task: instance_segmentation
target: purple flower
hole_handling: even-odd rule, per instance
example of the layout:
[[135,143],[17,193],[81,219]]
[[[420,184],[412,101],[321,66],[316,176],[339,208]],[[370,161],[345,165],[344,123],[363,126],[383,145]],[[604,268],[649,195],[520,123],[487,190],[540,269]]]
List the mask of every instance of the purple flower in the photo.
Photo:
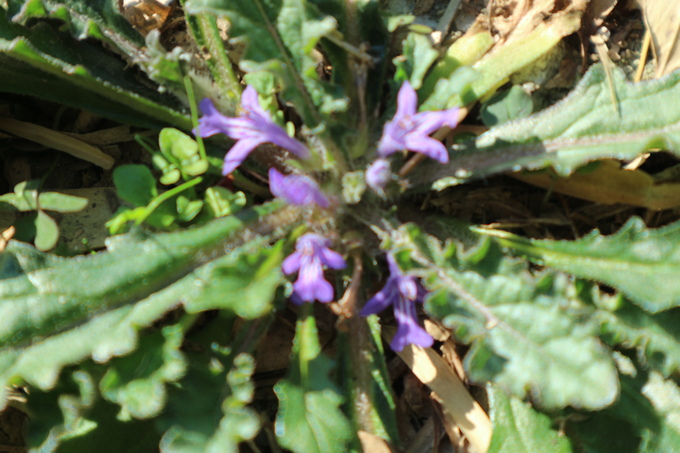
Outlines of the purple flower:
[[447,163],[449,158],[446,147],[439,141],[428,136],[444,126],[454,128],[457,123],[457,108],[440,111],[431,111],[416,113],[417,105],[417,94],[407,80],[399,90],[397,104],[397,111],[393,119],[385,124],[382,137],[378,146],[378,153],[382,158],[399,151],[408,150],[423,154],[442,163]]
[[421,287],[414,277],[405,275],[400,270],[392,254],[387,254],[390,275],[384,287],[369,300],[361,312],[361,317],[379,313],[392,304],[398,326],[398,330],[391,343],[391,348],[397,352],[402,351],[407,344],[414,344],[426,348],[432,346],[433,339],[419,324],[415,308],[415,302],[422,302],[425,290]]
[[273,195],[291,204],[299,206],[304,206],[314,204],[326,209],[330,204],[330,200],[320,189],[315,181],[306,175],[294,174],[286,176],[281,173],[274,168],[270,168],[269,173],[269,178],[270,190]]
[[372,189],[382,195],[383,190],[391,179],[392,175],[389,162],[385,159],[379,158],[366,169],[365,176],[366,182]]
[[298,278],[293,285],[294,291],[291,298],[295,303],[310,302],[317,300],[323,303],[331,302],[334,297],[333,287],[323,276],[323,266],[333,269],[343,269],[346,265],[345,261],[340,254],[328,248],[331,241],[318,234],[309,233],[300,237],[296,243],[296,251],[287,257],[282,264],[282,269],[285,274],[292,274],[299,271]]
[[253,86],[247,86],[242,95],[242,105],[243,113],[237,118],[227,117],[218,112],[211,100],[207,98],[202,100],[199,106],[203,116],[199,121],[199,126],[193,131],[196,136],[206,137],[221,133],[237,141],[236,143],[225,156],[222,174],[226,175],[234,171],[256,147],[263,143],[270,142],[286,149],[301,158],[308,158],[310,153],[306,146],[295,139],[288,136],[284,129],[272,121],[270,115],[259,105],[257,92]]

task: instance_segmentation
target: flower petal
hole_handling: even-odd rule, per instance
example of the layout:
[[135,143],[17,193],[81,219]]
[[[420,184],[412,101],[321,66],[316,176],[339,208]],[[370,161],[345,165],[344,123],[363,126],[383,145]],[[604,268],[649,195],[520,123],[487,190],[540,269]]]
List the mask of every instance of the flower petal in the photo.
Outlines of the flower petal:
[[346,267],[346,263],[344,259],[341,254],[332,250],[327,248],[322,248],[319,253],[319,257],[322,263],[323,264],[332,269],[343,269]]
[[271,122],[271,118],[268,112],[267,113],[264,109],[263,110],[259,102],[257,90],[252,86],[248,85],[244,90],[242,94],[241,101],[241,105],[247,116],[250,116],[249,113],[253,113],[257,116],[261,117]]
[[239,126],[239,118],[230,118],[220,113],[209,98],[205,98],[200,102],[199,107],[203,115],[199,120],[198,126],[192,131],[195,136],[208,137],[220,133],[230,136],[229,131]]
[[403,350],[406,345],[413,344],[426,348],[432,346],[434,339],[419,325],[415,308],[414,301],[400,296],[398,303],[394,305],[394,312],[398,327],[397,332],[391,343],[392,349],[398,352]]
[[242,139],[237,141],[227,153],[225,156],[222,171],[222,175],[227,175],[233,172],[236,168],[240,166],[250,153],[259,145],[263,143],[263,140],[253,139]]
[[285,130],[275,123],[269,122],[270,123],[260,125],[264,141],[268,141],[281,147],[291,152],[301,159],[309,158],[311,154],[308,148],[302,143],[288,135]]
[[308,261],[303,257],[299,275],[297,280],[293,285],[294,291],[303,301],[310,302],[317,300],[324,303],[329,302],[333,299],[334,292],[332,286],[324,278],[322,265],[319,260],[314,257],[308,258]]
[[439,141],[428,136],[419,136],[411,135],[407,137],[407,144],[406,149],[423,154],[444,164],[449,161],[449,156],[445,146]]
[[269,178],[270,190],[274,196],[282,199],[290,204],[301,206],[315,204],[323,208],[327,208],[330,204],[328,197],[320,190],[316,182],[306,175],[284,175],[272,167],[269,171]]
[[282,263],[282,269],[284,274],[288,275],[292,274],[296,272],[300,269],[301,263],[301,258],[302,256],[300,252],[296,251],[284,259]]
[[395,302],[399,296],[395,278],[390,278],[383,288],[374,295],[366,304],[363,308],[360,314],[362,316],[367,316],[381,312]]
[[393,121],[397,122],[403,118],[411,116],[416,113],[418,99],[417,98],[417,94],[408,81],[404,81],[398,93],[397,102],[397,110]]
[[413,116],[413,121],[416,125],[413,133],[416,134],[429,135],[445,126],[452,128],[456,127],[458,119],[458,108],[453,108],[442,111],[428,111],[419,113]]

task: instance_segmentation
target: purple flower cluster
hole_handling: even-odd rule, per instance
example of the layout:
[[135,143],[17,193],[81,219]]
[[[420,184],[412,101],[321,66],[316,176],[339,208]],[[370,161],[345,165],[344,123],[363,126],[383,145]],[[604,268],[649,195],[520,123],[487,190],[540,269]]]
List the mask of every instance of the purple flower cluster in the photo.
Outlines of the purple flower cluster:
[[[387,157],[396,152],[408,150],[422,154],[443,163],[447,163],[449,158],[446,147],[429,135],[444,126],[455,127],[457,122],[457,109],[417,113],[417,94],[408,82],[404,82],[398,93],[397,110],[393,119],[385,124],[377,149],[379,157],[365,171],[367,185],[380,194],[393,177]],[[242,112],[238,118],[227,117],[219,113],[209,98],[199,103],[203,115],[193,133],[204,138],[220,132],[235,140],[235,144],[225,156],[223,170],[225,175],[234,171],[258,145],[269,142],[286,149],[301,159],[310,158],[310,152],[304,144],[289,136],[283,128],[273,122],[269,114],[259,106],[257,91],[249,85],[242,94]],[[394,351],[401,351],[408,343],[430,348],[434,339],[420,326],[416,312],[416,303],[422,303],[425,291],[415,278],[404,274],[392,254],[387,254],[390,274],[385,286],[369,300],[361,312],[362,316],[377,314],[392,305],[398,326],[397,332],[391,344]],[[327,303],[334,299],[333,286],[324,278],[324,269],[345,269],[346,263],[341,254],[330,249],[330,240],[310,232],[297,239],[295,251],[282,262],[282,270],[287,275],[298,273],[291,299],[297,304],[316,301]],[[284,175],[272,167],[269,171],[270,189],[273,195],[291,204],[301,206],[316,205],[322,208],[329,208],[332,199],[322,191],[317,183],[307,175],[298,174]]]
[[316,300],[323,303],[327,303],[333,300],[334,296],[333,286],[324,278],[323,266],[333,269],[344,269],[347,264],[340,254],[328,248],[331,241],[319,234],[309,233],[300,237],[296,243],[296,250],[283,261],[282,268],[284,273],[288,275],[298,272],[298,278],[293,285],[294,292],[291,297],[292,301],[299,304]]
[[425,291],[414,277],[403,274],[392,255],[387,253],[387,258],[390,274],[385,286],[368,301],[361,312],[361,317],[379,313],[391,305],[398,325],[397,332],[390,345],[393,350],[401,352],[407,344],[413,344],[426,348],[432,346],[433,339],[419,324],[415,308],[415,303],[422,303]]

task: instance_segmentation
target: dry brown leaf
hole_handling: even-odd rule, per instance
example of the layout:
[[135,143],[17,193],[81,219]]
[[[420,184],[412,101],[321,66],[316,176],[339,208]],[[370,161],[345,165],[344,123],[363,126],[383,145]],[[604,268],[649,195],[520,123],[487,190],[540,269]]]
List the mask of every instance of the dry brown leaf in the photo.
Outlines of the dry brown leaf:
[[669,0],[665,1],[655,0],[641,0],[643,15],[647,29],[651,32],[652,38],[653,48],[656,60],[656,72],[655,77],[659,78],[666,74],[672,72],[676,69],[680,68],[680,0]]
[[114,159],[97,148],[64,133],[52,130],[36,124],[16,120],[12,118],[4,117],[0,117],[0,129],[22,138],[41,144],[47,147],[62,151],[70,154],[76,157],[108,170],[112,168],[114,163]]
[[568,2],[559,2],[555,0],[492,0],[489,5],[491,27],[499,34],[501,41],[520,39],[529,34],[540,24],[550,21],[553,16],[558,16],[562,14],[577,11],[585,11],[589,0],[575,0]]
[[[435,392],[441,401],[442,406],[448,411],[471,444],[481,453],[485,453],[490,445],[492,426],[488,416],[477,402],[471,396],[464,385],[442,358],[432,348],[426,349],[412,345],[407,345],[398,355],[409,367],[417,378]],[[396,329],[384,328],[385,336],[390,337],[394,335]]]
[[128,22],[143,35],[147,35],[152,30],[161,28],[164,24],[172,10],[172,0],[119,0],[119,8]]
[[567,178],[558,178],[548,172],[534,173],[515,173],[513,177],[533,185],[559,193],[599,203],[608,204],[621,203],[655,210],[668,209],[680,206],[680,183],[656,183],[652,176],[640,170],[623,170],[619,162],[612,160],[603,160],[595,171],[584,173],[576,173]]
[[392,453],[392,449],[391,449],[386,441],[378,436],[372,434],[365,431],[359,430],[358,435],[362,448],[364,452],[381,453]]
[[10,239],[13,237],[16,232],[16,230],[14,226],[12,226],[7,229],[1,232],[0,235],[0,252],[2,252],[5,248]]

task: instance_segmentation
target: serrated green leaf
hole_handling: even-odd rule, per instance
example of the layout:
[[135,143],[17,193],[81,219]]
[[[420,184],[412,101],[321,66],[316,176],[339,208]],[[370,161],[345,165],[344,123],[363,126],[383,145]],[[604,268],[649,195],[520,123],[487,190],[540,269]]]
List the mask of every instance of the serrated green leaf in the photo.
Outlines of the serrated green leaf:
[[612,406],[602,411],[582,414],[566,422],[566,432],[577,450],[589,453],[659,453],[676,451],[680,440],[680,390],[674,382],[662,378],[656,373],[646,374],[642,370],[634,370],[634,376],[622,375],[622,391],[620,399]]
[[351,436],[351,428],[349,422],[340,409],[343,399],[327,376],[332,366],[331,360],[321,354],[316,324],[312,316],[307,315],[297,323],[289,376],[275,385],[275,390],[280,403],[275,428],[280,445],[297,453],[343,453],[347,451],[347,444]]
[[650,315],[639,308],[625,301],[621,306],[611,310],[600,309],[594,314],[602,326],[602,334],[605,341],[612,345],[620,345],[626,348],[635,347],[639,354],[639,361],[667,377],[680,370],[680,309],[675,309],[654,315]]
[[567,438],[560,434],[551,426],[552,422],[550,417],[539,412],[526,403],[514,396],[509,396],[502,390],[490,385],[486,386],[489,402],[490,417],[493,424],[493,433],[488,453],[513,453],[520,452],[543,453],[567,453],[573,451]]
[[[135,350],[137,344],[138,332],[184,301],[192,299],[198,288],[211,272],[204,265],[226,254],[238,253],[245,240],[237,235],[264,217],[277,212],[282,204],[274,203],[243,211],[237,215],[216,220],[201,227],[175,233],[151,235],[130,235],[109,239],[107,252],[84,257],[58,259],[40,254],[25,244],[11,243],[1,255],[7,264],[2,268],[9,273],[0,277],[0,316],[3,320],[0,330],[0,383],[5,390],[7,383],[25,381],[43,390],[54,386],[63,367],[91,357],[99,363]],[[253,227],[262,234],[268,234],[286,224],[274,216],[269,224],[265,221]],[[288,215],[289,225],[295,225],[299,220]],[[4,403],[6,396],[6,389],[0,399]]]
[[243,249],[243,253],[228,256],[205,267],[207,273],[206,278],[197,283],[197,289],[195,295],[185,302],[186,311],[193,313],[216,309],[227,309],[244,318],[253,319],[262,316],[272,309],[271,303],[276,289],[283,280],[280,268],[283,257],[282,247],[283,242],[272,248],[266,248],[263,240],[253,240]]
[[680,444],[680,389],[676,383],[672,380],[666,380],[657,373],[652,372],[648,381],[642,389],[642,393],[650,401],[661,421],[660,426],[655,438],[647,440],[647,444],[644,448],[644,452],[659,453],[675,450]]
[[165,406],[167,398],[166,383],[176,381],[186,373],[186,361],[180,351],[184,338],[184,330],[178,325],[164,327],[162,332],[157,332],[151,335],[146,335],[141,338],[137,350],[131,354],[124,357],[114,359],[108,364],[106,373],[101,380],[99,385],[102,396],[109,401],[117,404],[122,408],[118,417],[122,420],[127,420],[131,417],[138,418],[149,418],[158,414]]
[[7,0],[7,13],[13,22],[26,25],[33,19],[49,18],[58,20],[62,22],[62,29],[66,29],[77,39],[93,38],[106,41],[128,55],[132,55],[144,45],[142,37],[118,11],[116,2],[109,0],[71,0],[67,1],[59,0]]
[[547,408],[573,407],[595,409],[608,406],[617,398],[619,390],[618,375],[609,351],[598,339],[598,325],[578,311],[570,309],[570,302],[577,290],[565,275],[542,274],[534,275],[528,268],[527,263],[501,256],[496,245],[484,240],[474,249],[464,254],[456,254],[451,243],[445,248],[435,239],[422,233],[412,225],[406,225],[390,234],[392,252],[408,256],[422,268],[416,272],[425,278],[424,283],[432,293],[426,302],[427,309],[455,333],[459,340],[472,346],[464,361],[469,377],[476,382],[493,382],[521,398],[529,394],[539,406]]
[[400,436],[396,416],[396,405],[382,345],[381,328],[376,315],[367,318],[355,317],[345,320],[346,326],[340,331],[338,351],[339,362],[336,381],[344,384],[345,394],[350,401],[363,401],[362,405],[348,405],[347,409],[350,414],[355,428],[383,438],[391,444],[398,445]]
[[253,344],[249,346],[242,340],[252,334],[252,324],[242,324],[244,336],[235,339],[229,334],[232,315],[222,312],[206,329],[191,337],[192,344],[200,344],[202,351],[186,352],[189,359],[189,371],[176,387],[170,388],[168,404],[156,423],[159,429],[164,432],[160,445],[161,451],[171,453],[219,453],[239,451],[238,444],[255,436],[260,424],[256,413],[246,406],[252,401],[254,387],[251,378],[254,371],[254,359],[243,351],[237,355],[228,348],[220,348],[217,344],[229,344],[235,349],[251,349]]
[[120,409],[113,404],[100,400],[96,388],[96,375],[91,374],[94,368],[91,363],[86,366],[87,370],[78,369],[67,372],[54,390],[44,393],[32,388],[27,403],[27,408],[31,415],[27,439],[30,453],[78,453],[94,451],[105,453],[119,453],[123,451],[133,453],[145,453],[157,446],[160,436],[149,421],[122,422],[115,416]]
[[654,313],[680,305],[680,221],[658,229],[648,229],[640,218],[634,216],[616,233],[610,236],[603,236],[596,230],[585,236],[574,241],[529,240],[507,233],[492,233],[501,244],[542,263],[548,266],[569,272],[580,277],[605,283],[618,289],[631,298],[634,303],[649,312]]
[[320,39],[335,31],[337,24],[334,18],[321,15],[313,5],[304,0],[187,0],[185,6],[189,13],[210,12],[228,18],[230,25],[230,39],[247,44],[239,66],[246,72],[271,71],[277,75],[283,83],[282,98],[296,106],[305,123],[312,128],[322,121],[320,113],[329,114],[346,109],[347,102],[334,86],[321,81],[316,71],[317,63],[310,54]]
[[[0,90],[30,95],[76,107],[84,108],[124,123],[148,127],[161,127],[170,124],[187,129],[191,128],[191,120],[181,112],[177,101],[161,95],[157,91],[146,86],[126,70],[127,63],[94,43],[86,41],[78,41],[55,29],[54,24],[42,21],[28,28],[10,22],[4,10],[0,7]],[[28,3],[35,4],[41,0],[34,0]]]
[[634,84],[626,81],[623,72],[617,68],[611,71],[618,101],[614,104],[602,65],[593,65],[575,89],[564,100],[545,110],[524,119],[497,126],[470,143],[457,148],[448,165],[424,165],[420,173],[411,180],[418,184],[443,178],[435,184],[438,189],[465,181],[503,172],[553,167],[559,175],[568,175],[584,164],[597,159],[609,158],[631,160],[639,154],[652,148],[664,149],[674,153],[680,152],[680,108],[674,100],[680,95],[680,71],[663,78]]

